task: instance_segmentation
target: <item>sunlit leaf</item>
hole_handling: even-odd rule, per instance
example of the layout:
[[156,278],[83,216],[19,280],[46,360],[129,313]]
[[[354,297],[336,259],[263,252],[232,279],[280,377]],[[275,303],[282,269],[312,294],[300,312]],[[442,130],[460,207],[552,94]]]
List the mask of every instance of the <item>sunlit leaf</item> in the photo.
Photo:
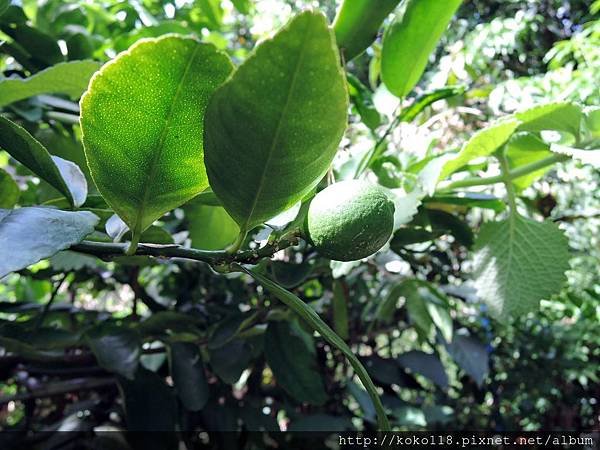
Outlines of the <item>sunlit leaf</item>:
[[306,195],[324,176],[332,160],[346,125],[347,107],[347,93],[333,34],[321,13],[307,11],[300,14],[271,39],[262,42],[226,83],[214,94],[207,111],[205,121],[205,161],[211,186],[227,211],[236,221],[242,230],[248,230],[294,205]]
[[202,125],[204,112],[210,96],[229,74],[232,67],[227,56],[219,52],[211,45],[200,43],[194,39],[170,35],[160,38],[141,41],[106,65],[94,76],[81,102],[81,121],[85,150],[90,170],[96,186],[107,202],[132,230],[134,242],[160,216],[185,202],[205,189],[208,184],[202,159],[203,155]]

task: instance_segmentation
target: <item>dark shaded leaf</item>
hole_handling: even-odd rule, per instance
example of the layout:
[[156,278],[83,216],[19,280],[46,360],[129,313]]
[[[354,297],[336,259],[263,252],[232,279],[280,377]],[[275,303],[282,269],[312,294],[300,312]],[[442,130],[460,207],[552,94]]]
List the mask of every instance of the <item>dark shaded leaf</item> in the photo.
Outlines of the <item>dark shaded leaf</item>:
[[427,353],[420,351],[410,351],[399,356],[398,355],[397,361],[399,365],[414,372],[420,374],[434,382],[435,384],[444,389],[448,387],[448,378],[444,368],[440,360],[437,355]]
[[86,334],[86,340],[97,360],[100,366],[109,371],[123,376],[129,379],[133,379],[137,369],[141,350],[141,341],[137,332],[130,329],[112,324],[101,324],[89,330]]
[[324,389],[323,381],[319,372],[316,357],[315,345],[312,337],[296,325],[288,322],[270,322],[265,335],[265,356],[279,385],[298,401],[319,405],[323,404],[327,399],[327,395]]
[[202,409],[208,400],[209,394],[209,388],[206,380],[202,358],[197,345],[185,342],[173,342],[170,346],[170,361],[171,373],[176,391],[183,405],[190,411],[198,411]]
[[450,344],[446,343],[445,346],[448,352],[460,367],[481,387],[489,372],[489,356],[485,346],[481,342],[470,336],[460,335],[456,335]]

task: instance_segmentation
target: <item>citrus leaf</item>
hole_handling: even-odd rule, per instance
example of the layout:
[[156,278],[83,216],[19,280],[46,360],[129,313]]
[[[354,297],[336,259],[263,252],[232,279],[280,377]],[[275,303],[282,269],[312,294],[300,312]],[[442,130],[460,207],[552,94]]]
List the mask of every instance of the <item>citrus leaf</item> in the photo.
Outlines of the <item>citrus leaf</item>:
[[142,40],[107,64],[93,77],[88,90],[81,100],[81,122],[85,151],[92,177],[98,189],[107,202],[132,230],[134,242],[141,233],[166,212],[181,205],[208,187],[208,183],[203,163],[202,124],[203,116],[209,97],[231,72],[232,66],[227,56],[217,51],[214,46],[200,43],[194,39],[171,35],[159,38]]
[[248,366],[252,358],[251,349],[247,340],[238,339],[234,339],[223,346],[218,348],[209,349],[211,367],[221,380],[228,384],[234,384],[239,380],[242,373]]
[[426,67],[430,55],[434,49],[460,4],[462,0],[450,0],[443,2],[436,0],[406,0],[396,18],[389,27],[384,36],[382,52],[382,79],[389,91],[401,98],[407,95],[418,82]]
[[189,236],[192,242],[192,247],[210,250],[215,250],[224,249],[235,240],[239,233],[239,228],[236,223],[222,207],[218,206],[209,206],[197,201],[194,199],[185,206],[185,211],[188,222]]
[[89,234],[93,232],[98,219],[95,215],[87,211],[75,212],[70,212],[40,207],[28,207],[12,210],[0,209],[0,278],[13,271],[22,269],[82,241]]
[[480,297],[488,306],[491,314],[496,317],[519,316],[535,310],[539,301],[557,292],[565,280],[565,272],[569,266],[569,257],[568,242],[563,232],[552,222],[537,222],[513,213],[508,219],[497,222],[489,222],[483,225],[475,244],[476,251],[474,264],[477,290]]
[[519,125],[519,121],[513,118],[499,121],[475,133],[464,145],[458,154],[444,164],[439,179],[444,179],[475,158],[489,156],[507,142]]
[[59,157],[57,156],[51,156],[52,160],[57,167],[70,192],[75,207],[80,207],[85,203],[88,191],[88,185],[84,174],[77,164]]
[[270,322],[265,335],[265,357],[279,385],[295,399],[300,402],[305,402],[321,406],[327,399],[323,381],[318,369],[315,346],[312,336],[303,331],[299,326],[285,322]]
[[400,0],[345,0],[340,7],[333,25],[337,42],[345,61],[349,61],[360,54],[369,47],[376,38],[380,27],[385,18],[391,13],[398,4]]
[[106,370],[123,376],[129,379],[133,379],[138,366],[141,350],[141,339],[136,331],[117,325],[104,323],[94,327],[86,333],[86,340],[97,360],[99,365]]
[[181,401],[185,408],[191,411],[198,411],[202,409],[208,400],[209,394],[209,388],[206,379],[201,355],[198,348],[195,344],[186,342],[173,342],[170,346],[170,361],[171,373],[177,393]]
[[95,61],[85,60],[60,63],[46,69],[26,79],[5,79],[0,82],[0,106],[4,106],[13,102],[37,95],[48,93],[58,93],[65,94],[74,100],[78,99],[86,89],[89,81],[94,72],[99,69],[101,63]]
[[20,191],[18,185],[11,176],[11,175],[2,169],[0,169],[0,208],[12,208],[16,204],[18,200],[20,195]]
[[324,176],[335,154],[346,125],[348,101],[345,82],[333,36],[322,13],[306,11],[300,14],[270,40],[265,40],[223,86],[217,90],[208,107],[205,119],[205,162],[211,187],[227,211],[244,232],[294,205],[304,197]]
[[7,152],[36,175],[47,182],[61,193],[70,201],[72,205],[78,206],[69,187],[51,156],[43,145],[32,136],[23,128],[10,120],[0,115],[0,148]]

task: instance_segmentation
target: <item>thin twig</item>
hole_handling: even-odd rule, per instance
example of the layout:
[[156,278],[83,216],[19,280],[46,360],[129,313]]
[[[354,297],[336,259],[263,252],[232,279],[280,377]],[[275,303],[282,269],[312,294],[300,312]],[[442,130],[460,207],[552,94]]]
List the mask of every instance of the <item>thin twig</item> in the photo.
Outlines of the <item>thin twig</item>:
[[63,285],[66,279],[70,272],[66,272],[59,281],[54,288],[48,301],[45,305],[40,315],[37,320],[35,327],[35,330],[38,330],[42,325],[60,289]]

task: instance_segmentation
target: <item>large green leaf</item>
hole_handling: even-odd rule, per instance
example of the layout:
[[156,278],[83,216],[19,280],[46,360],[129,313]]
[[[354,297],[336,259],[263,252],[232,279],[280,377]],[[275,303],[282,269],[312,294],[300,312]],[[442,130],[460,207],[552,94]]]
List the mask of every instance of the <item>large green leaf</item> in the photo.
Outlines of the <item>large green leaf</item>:
[[87,235],[93,232],[98,219],[95,215],[87,211],[77,212],[70,212],[40,207],[28,207],[14,210],[0,209],[0,278],[13,271],[19,270],[39,261],[82,241]]
[[0,208],[12,208],[16,204],[18,200],[20,195],[20,191],[18,185],[11,176],[4,170],[0,168]]
[[318,366],[314,341],[312,337],[295,324],[287,322],[270,322],[265,335],[265,357],[279,385],[299,402],[306,402],[317,405],[323,404],[327,399],[322,377],[318,370]]
[[426,67],[430,55],[435,48],[455,12],[463,0],[449,0],[445,1],[433,0],[406,0],[397,16],[385,33],[382,51],[382,79],[389,91],[401,98],[407,95],[418,82]]
[[101,64],[95,61],[73,61],[58,64],[42,71],[26,79],[5,79],[0,82],[0,107],[4,105],[33,96],[46,93],[60,93],[65,94],[74,100],[78,99],[85,90],[91,77],[96,70],[98,70]]
[[103,323],[94,327],[86,333],[86,340],[94,354],[100,366],[109,371],[123,376],[129,379],[133,379],[138,366],[141,349],[141,341],[138,333],[134,330],[112,324],[107,324]]
[[557,226],[550,222],[537,222],[513,213],[506,220],[484,224],[476,241],[475,268],[476,286],[480,297],[488,306],[491,314],[497,317],[519,316],[534,310],[540,300],[557,292],[565,280],[565,272],[569,266],[569,255],[567,238]]
[[[6,118],[0,115],[0,148],[6,151],[17,160],[68,198],[73,205],[80,206],[82,197],[80,192],[74,196],[71,191],[68,184],[62,174],[60,169],[50,155],[43,145],[32,136],[23,128]],[[64,164],[62,168],[70,172],[71,166]],[[85,201],[85,195],[82,200]],[[65,176],[70,177],[66,173]]]
[[205,161],[211,187],[229,213],[244,232],[294,205],[308,193],[325,174],[333,158],[346,125],[348,101],[345,82],[332,32],[328,27],[325,17],[320,13],[307,11],[300,14],[270,40],[264,41],[212,98],[205,117]]
[[507,142],[520,123],[517,119],[511,118],[499,121],[475,133],[464,145],[458,154],[444,164],[440,174],[440,179],[445,178],[475,158],[489,156]]
[[156,39],[142,40],[107,64],[93,77],[88,90],[81,101],[81,122],[86,155],[92,176],[97,187],[108,203],[127,224],[133,233],[133,242],[138,240],[141,233],[166,212],[181,205],[208,187],[208,183],[203,162],[202,126],[204,113],[209,97],[231,72],[232,66],[227,56],[211,45],[203,44],[192,38],[169,35]]
[[208,400],[209,394],[209,388],[206,379],[203,362],[197,345],[187,342],[175,342],[170,345],[170,365],[172,378],[178,395],[183,405],[190,411],[198,411],[202,409]]

